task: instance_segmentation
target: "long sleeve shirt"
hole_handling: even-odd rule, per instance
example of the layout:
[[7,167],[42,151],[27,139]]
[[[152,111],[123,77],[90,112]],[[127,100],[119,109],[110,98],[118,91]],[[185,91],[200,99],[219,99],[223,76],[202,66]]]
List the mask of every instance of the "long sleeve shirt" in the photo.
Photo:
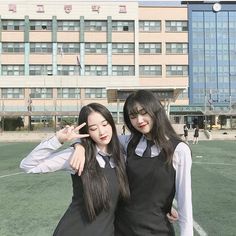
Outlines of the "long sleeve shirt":
[[[76,172],[71,168],[70,164],[70,160],[74,151],[74,147],[70,147],[63,150],[57,151],[62,145],[58,140],[56,136],[54,136],[51,138],[43,141],[36,147],[22,160],[20,164],[20,168],[24,170],[27,173],[42,173],[53,172],[61,170],[68,171],[73,174]],[[104,168],[105,166],[105,161],[99,153],[103,154],[97,147],[97,152],[96,159],[101,167]],[[111,168],[114,168],[115,166],[113,158],[111,156],[110,161]]]

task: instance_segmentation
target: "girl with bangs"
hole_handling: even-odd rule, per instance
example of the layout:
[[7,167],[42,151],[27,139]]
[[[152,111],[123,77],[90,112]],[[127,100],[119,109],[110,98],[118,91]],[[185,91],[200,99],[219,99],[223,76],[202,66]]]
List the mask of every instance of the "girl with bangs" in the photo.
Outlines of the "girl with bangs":
[[126,169],[128,177],[131,195],[129,203],[121,203],[118,208],[116,218],[116,236],[137,236],[166,235],[170,236],[175,235],[173,227],[166,216],[171,210],[173,199],[176,198],[178,208],[180,232],[180,236],[193,236],[193,230],[191,184],[191,152],[189,146],[177,135],[168,118],[165,110],[158,98],[151,92],[144,90],[140,90],[132,94],[127,98],[123,109],[124,119],[125,123],[131,134],[129,137],[120,137],[120,141],[126,152]]

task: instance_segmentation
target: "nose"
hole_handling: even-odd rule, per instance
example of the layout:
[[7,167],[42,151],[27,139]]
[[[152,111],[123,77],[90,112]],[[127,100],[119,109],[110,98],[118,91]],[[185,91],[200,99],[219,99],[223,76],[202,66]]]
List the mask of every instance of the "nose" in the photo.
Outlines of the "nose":
[[143,121],[143,116],[139,114],[137,116],[137,121],[138,123],[142,123]]
[[103,126],[99,126],[98,128],[99,132],[99,135],[102,136],[105,132],[104,127]]

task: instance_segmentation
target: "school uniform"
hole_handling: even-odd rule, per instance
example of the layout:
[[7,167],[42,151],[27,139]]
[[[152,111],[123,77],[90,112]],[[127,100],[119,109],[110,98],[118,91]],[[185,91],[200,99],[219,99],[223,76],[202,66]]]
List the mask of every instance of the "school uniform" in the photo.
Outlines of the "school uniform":
[[196,128],[194,130],[194,137],[197,138],[199,137],[199,130],[200,129]]
[[117,177],[116,177],[114,160],[111,156],[108,164],[104,159],[108,154],[102,153],[98,148],[96,158],[101,169],[108,181],[111,202],[109,210],[103,211],[90,223],[85,207],[83,192],[83,187],[81,177],[74,173],[69,164],[70,158],[74,150],[72,147],[66,149],[59,152],[55,152],[61,145],[55,136],[52,138],[47,140],[38,145],[26,158],[22,160],[20,167],[28,173],[40,173],[53,172],[59,170],[65,170],[70,171],[73,185],[73,195],[71,204],[58,224],[54,232],[53,236],[114,236],[114,220],[115,210],[119,196],[119,191]]
[[[129,137],[120,137],[120,141],[125,151],[130,150],[126,160],[127,172],[131,194],[131,200],[127,203],[121,202],[116,213],[115,228],[115,236],[171,236],[175,235],[172,224],[168,220],[166,214],[171,211],[171,207],[175,195],[179,204],[179,217],[181,236],[193,236],[192,213],[190,172],[191,160],[191,154],[187,145],[179,141],[172,141],[175,150],[174,155],[173,164],[166,163],[166,158],[164,152],[155,145],[152,145],[151,152],[148,157],[142,154],[146,148],[147,142],[143,135],[138,144],[131,146],[129,142]],[[181,191],[185,189],[186,187],[188,191]]]

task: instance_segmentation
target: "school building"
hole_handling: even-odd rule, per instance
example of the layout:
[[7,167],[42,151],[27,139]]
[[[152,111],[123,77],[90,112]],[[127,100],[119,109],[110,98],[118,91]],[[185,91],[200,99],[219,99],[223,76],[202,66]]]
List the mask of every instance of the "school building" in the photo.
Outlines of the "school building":
[[142,89],[148,89],[158,94],[162,101],[173,123],[198,123],[203,126],[209,120],[214,124],[218,122],[218,117],[223,116],[228,126],[234,125],[236,94],[236,1],[184,1],[171,4],[166,3],[139,1],[75,1],[53,0],[35,1],[18,0],[12,1],[0,0],[0,111],[1,121],[4,117],[15,116],[22,116],[26,125],[30,122],[48,122],[52,121],[56,124],[66,117],[77,116],[82,106],[92,102],[98,102],[107,106],[112,113],[117,123],[122,123],[122,106],[125,99],[131,91]]

